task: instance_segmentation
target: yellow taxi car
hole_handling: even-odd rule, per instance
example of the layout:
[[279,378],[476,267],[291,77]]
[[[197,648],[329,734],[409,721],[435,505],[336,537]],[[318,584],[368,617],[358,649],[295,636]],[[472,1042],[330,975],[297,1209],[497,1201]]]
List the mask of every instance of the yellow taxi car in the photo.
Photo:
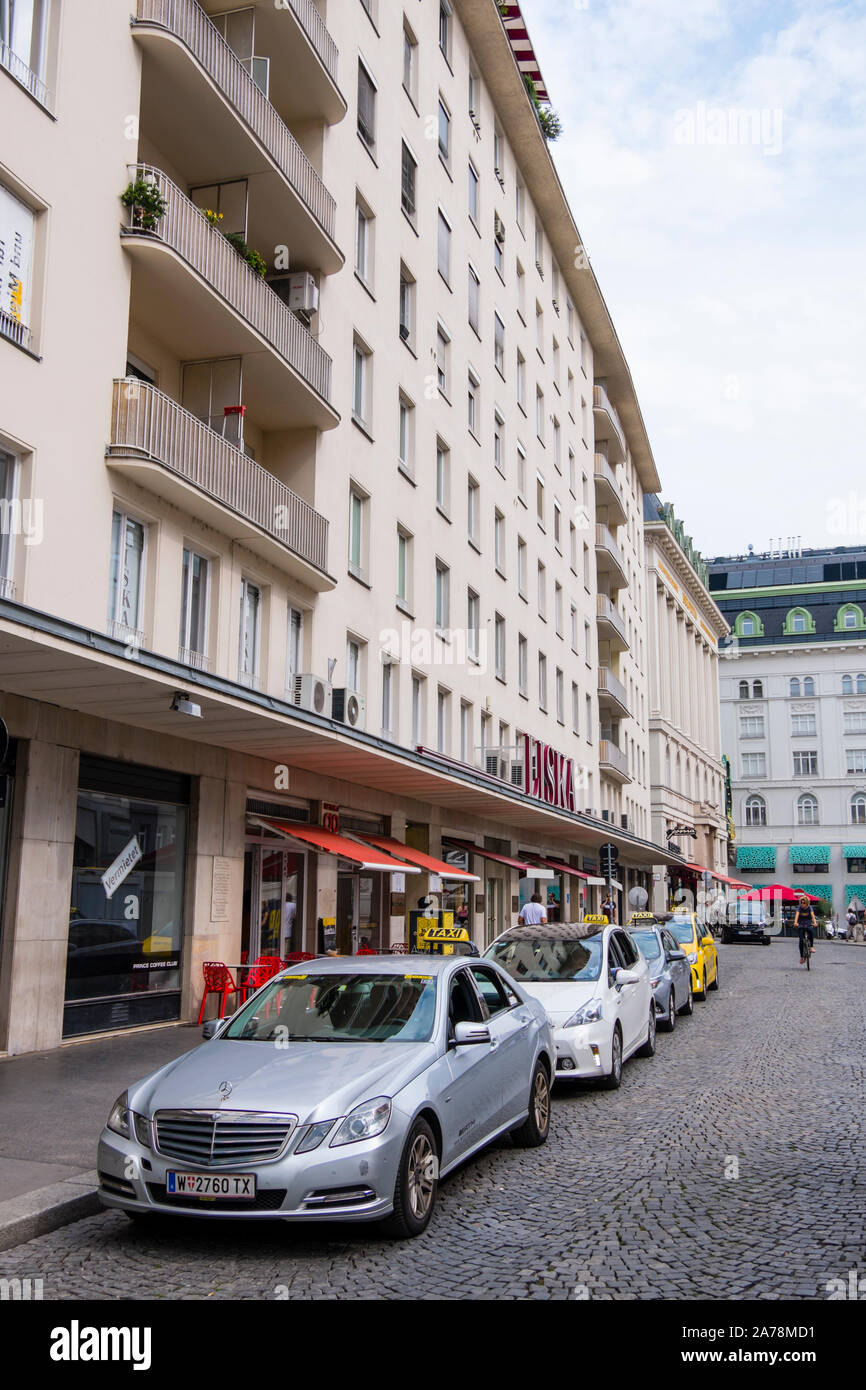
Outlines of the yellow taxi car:
[[685,952],[692,971],[692,986],[694,997],[700,1000],[706,1000],[707,989],[714,990],[719,988],[718,954],[715,940],[710,929],[694,912],[675,911],[665,925]]

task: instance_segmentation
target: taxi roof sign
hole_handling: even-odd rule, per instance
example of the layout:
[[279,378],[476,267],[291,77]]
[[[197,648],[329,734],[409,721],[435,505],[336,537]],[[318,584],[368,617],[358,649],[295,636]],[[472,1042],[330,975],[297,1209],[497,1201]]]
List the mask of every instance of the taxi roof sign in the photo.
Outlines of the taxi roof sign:
[[[418,924],[417,939],[419,943],[425,941],[448,942],[470,942],[469,930],[463,926],[456,926],[440,925],[437,919],[421,919]],[[429,926],[421,924],[429,922]]]
[[583,920],[584,922],[597,925],[609,925],[609,919],[606,914],[601,914],[585,914]]
[[652,912],[643,911],[632,913],[628,919],[628,923],[640,921],[647,921],[656,922],[656,915]]

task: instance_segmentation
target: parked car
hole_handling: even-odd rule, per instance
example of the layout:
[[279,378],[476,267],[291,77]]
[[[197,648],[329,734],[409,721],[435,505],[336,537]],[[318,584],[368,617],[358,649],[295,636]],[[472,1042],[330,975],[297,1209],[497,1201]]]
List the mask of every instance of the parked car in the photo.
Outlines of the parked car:
[[429,955],[319,959],[294,966],[268,980],[233,1017],[204,1024],[209,1041],[132,1086],[115,1101],[98,1145],[100,1201],[133,1217],[183,1213],[208,1218],[367,1221],[387,1217],[392,1232],[402,1237],[420,1235],[433,1215],[440,1177],[506,1131],[522,1146],[540,1146],[548,1137],[554,1041],[544,1008],[494,963]]
[[708,989],[716,991],[719,987],[719,972],[717,947],[710,928],[693,912],[677,911],[672,914],[665,924],[670,933],[675,939],[680,948],[684,950],[691,968],[693,996],[700,1000],[706,999]]
[[728,908],[727,918],[722,927],[722,943],[727,944],[738,942],[758,942],[766,946],[771,944],[771,937],[764,903],[755,899],[741,899],[730,904]]
[[630,935],[647,961],[654,998],[658,1025],[666,1031],[674,1031],[678,1014],[693,1014],[693,1003],[691,969],[685,953],[679,946],[668,930],[651,917],[647,919],[643,914],[637,914],[626,924]]
[[556,1056],[555,1075],[557,1079],[598,1078],[611,1090],[621,1084],[623,1062],[634,1053],[651,1057],[655,1051],[656,1016],[647,964],[626,930],[611,924],[593,932],[587,923],[514,926],[495,940],[483,957],[503,967],[514,981],[543,1004],[554,1030]]

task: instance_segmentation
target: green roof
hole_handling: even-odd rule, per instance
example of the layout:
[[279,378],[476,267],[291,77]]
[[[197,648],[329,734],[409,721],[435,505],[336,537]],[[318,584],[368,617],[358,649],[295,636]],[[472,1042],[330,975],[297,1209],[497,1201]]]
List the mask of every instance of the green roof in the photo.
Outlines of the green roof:
[[848,884],[845,886],[846,900],[846,904],[850,904],[851,900],[856,897],[866,906],[866,882],[859,884]]
[[866,858],[866,845],[847,844],[842,846],[842,854],[844,858]]
[[791,845],[789,851],[789,862],[793,864],[815,864],[824,863],[829,864],[830,852],[830,846]]
[[757,870],[776,870],[776,846],[740,845],[737,849],[736,864],[738,868]]

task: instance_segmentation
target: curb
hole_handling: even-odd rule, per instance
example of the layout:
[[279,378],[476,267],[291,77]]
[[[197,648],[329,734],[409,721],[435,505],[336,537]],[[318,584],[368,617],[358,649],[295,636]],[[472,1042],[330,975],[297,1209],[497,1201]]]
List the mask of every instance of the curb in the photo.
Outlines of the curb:
[[97,1195],[98,1176],[96,1171],[89,1171],[0,1203],[0,1251],[6,1250],[61,1227],[95,1214],[103,1209]]

